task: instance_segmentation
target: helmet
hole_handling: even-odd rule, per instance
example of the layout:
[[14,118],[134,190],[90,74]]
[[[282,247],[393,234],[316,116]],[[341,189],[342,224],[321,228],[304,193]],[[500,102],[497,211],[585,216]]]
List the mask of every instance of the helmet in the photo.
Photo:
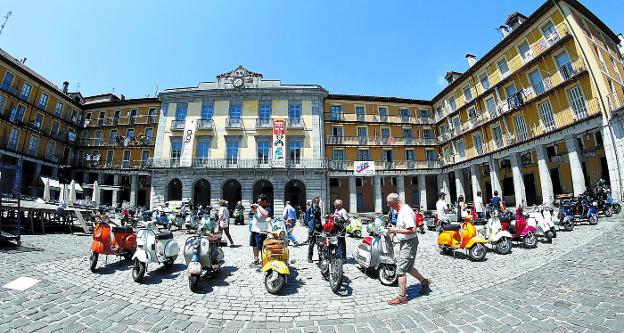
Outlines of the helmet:
[[333,231],[334,227],[334,217],[332,216],[330,216],[322,226],[323,226],[323,230],[328,233],[330,233]]

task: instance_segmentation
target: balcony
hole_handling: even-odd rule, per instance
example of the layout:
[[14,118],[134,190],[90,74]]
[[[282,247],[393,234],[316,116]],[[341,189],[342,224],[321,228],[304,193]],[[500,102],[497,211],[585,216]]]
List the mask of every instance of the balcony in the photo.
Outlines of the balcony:
[[133,125],[136,124],[137,120],[137,116],[131,116],[130,118],[129,116],[128,123],[129,125]]
[[[234,158],[197,158],[192,160],[191,167],[195,168],[210,169],[256,169],[261,168],[265,169],[269,168],[279,170],[284,170],[285,168],[277,167],[273,168],[271,159],[259,158],[248,159]],[[326,167],[327,162],[322,160],[312,160],[306,159],[286,160],[286,168],[296,169],[322,169]],[[179,167],[180,159],[153,159],[151,162],[151,166],[157,168],[170,168]]]
[[289,117],[287,121],[287,128],[292,129],[304,129],[305,127],[303,119],[299,117]]
[[228,117],[226,120],[226,128],[229,129],[243,129],[243,122],[241,118],[232,118]]
[[213,123],[212,119],[200,119],[197,121],[196,128],[198,130],[213,130]]
[[360,122],[364,122],[365,121],[365,117],[367,117],[363,114],[357,114],[356,117],[356,121]]
[[272,122],[271,118],[257,118],[256,121],[256,129],[268,129],[272,128]]
[[154,146],[155,142],[154,138],[143,135],[137,136],[117,136],[106,139],[98,138],[82,138],[78,141],[80,146],[98,146],[121,147],[147,147]]
[[400,119],[401,123],[411,123],[412,121],[412,117],[404,115],[400,116]]
[[[416,169],[425,169],[438,168],[442,165],[439,161],[417,160],[381,161],[374,161],[376,171],[408,171]],[[340,160],[329,160],[328,165],[330,171],[340,171],[353,172],[354,168],[354,161]]]
[[385,114],[381,115],[379,115],[379,121],[382,122],[388,122],[389,118],[389,116]]
[[115,160],[117,161],[109,160],[103,161],[99,159],[89,159],[83,158],[75,161],[74,166],[77,167],[89,168],[102,169],[120,169],[145,170],[151,166],[151,161],[147,160]]
[[155,115],[149,115],[147,118],[147,123],[150,124],[154,124],[158,123],[158,117]]
[[518,92],[513,95],[507,98],[507,105],[509,110],[511,110],[515,109],[519,107],[524,103],[523,99],[523,95],[522,92]]
[[329,120],[332,121],[344,121],[345,119],[344,113],[330,113],[329,116]]
[[174,131],[175,130],[182,130],[184,129],[185,121],[183,120],[173,120],[171,121],[170,130]]

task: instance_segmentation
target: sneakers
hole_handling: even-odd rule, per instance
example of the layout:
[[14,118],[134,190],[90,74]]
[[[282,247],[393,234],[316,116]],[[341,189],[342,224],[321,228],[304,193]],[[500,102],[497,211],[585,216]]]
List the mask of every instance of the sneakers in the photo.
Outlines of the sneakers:
[[250,265],[250,267],[255,267],[259,265],[260,264],[259,260],[254,260]]

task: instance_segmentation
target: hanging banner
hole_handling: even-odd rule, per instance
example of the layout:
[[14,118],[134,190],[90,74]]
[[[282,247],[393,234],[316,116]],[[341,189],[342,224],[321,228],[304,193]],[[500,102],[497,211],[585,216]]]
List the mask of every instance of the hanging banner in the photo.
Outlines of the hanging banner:
[[357,176],[371,176],[375,175],[375,170],[374,161],[354,161],[354,174]]
[[179,167],[192,167],[192,160],[194,141],[194,135],[196,127],[196,120],[186,119],[183,133],[182,142],[182,149]]
[[273,153],[272,166],[275,167],[286,168],[285,149],[285,140],[286,142],[285,133],[285,119],[277,119],[273,121]]

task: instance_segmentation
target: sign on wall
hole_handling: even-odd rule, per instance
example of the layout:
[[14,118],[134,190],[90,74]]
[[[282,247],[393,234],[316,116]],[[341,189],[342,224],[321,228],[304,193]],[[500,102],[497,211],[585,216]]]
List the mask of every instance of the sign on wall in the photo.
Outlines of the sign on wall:
[[180,167],[192,167],[192,160],[194,140],[194,135],[196,127],[196,120],[186,119],[183,133],[182,142],[182,150],[180,160]]
[[374,161],[354,161],[354,174],[357,176],[370,176],[375,175],[375,170]]
[[285,133],[285,119],[277,119],[273,121],[273,152],[272,167],[279,167],[283,168],[286,167],[286,163],[285,154],[286,154],[285,147],[285,140],[286,142]]

